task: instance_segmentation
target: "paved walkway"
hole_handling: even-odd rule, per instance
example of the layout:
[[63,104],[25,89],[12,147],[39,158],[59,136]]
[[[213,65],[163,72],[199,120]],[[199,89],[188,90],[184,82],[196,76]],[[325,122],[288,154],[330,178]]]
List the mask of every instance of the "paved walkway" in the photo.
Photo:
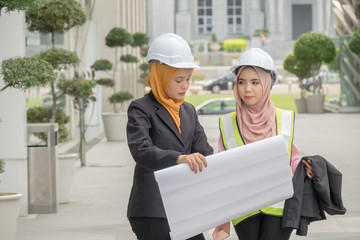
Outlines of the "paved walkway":
[[[104,139],[86,153],[87,167],[81,168],[79,162],[75,163],[70,203],[61,205],[58,213],[52,214],[31,215],[19,218],[16,240],[131,240],[135,239],[126,217],[126,207],[131,186],[134,163],[125,142],[108,142]],[[295,143],[303,155],[322,155],[335,165],[343,174],[343,189],[342,193],[344,204],[348,211],[344,216],[329,216],[327,221],[315,222],[310,225],[307,239],[318,240],[332,239],[343,240],[351,240],[360,239],[360,124],[360,114],[337,114],[329,113],[316,115],[308,114],[298,114],[296,120]],[[200,120],[205,128],[210,144],[215,148],[218,135],[216,116],[201,116]],[[211,239],[211,230],[205,233],[206,239]],[[292,235],[291,240],[306,239]],[[236,239],[234,233],[229,239]]]

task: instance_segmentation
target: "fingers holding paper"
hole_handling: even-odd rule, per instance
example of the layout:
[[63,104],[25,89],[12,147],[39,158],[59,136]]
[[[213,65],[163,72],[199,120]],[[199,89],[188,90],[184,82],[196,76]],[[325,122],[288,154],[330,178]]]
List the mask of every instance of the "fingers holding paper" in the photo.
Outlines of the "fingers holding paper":
[[203,166],[207,167],[207,163],[206,159],[202,154],[198,153],[191,153],[193,154],[185,155],[179,155],[177,159],[177,164],[185,163],[189,164],[190,167],[192,171],[194,171],[196,174],[198,171],[202,172],[203,168]]

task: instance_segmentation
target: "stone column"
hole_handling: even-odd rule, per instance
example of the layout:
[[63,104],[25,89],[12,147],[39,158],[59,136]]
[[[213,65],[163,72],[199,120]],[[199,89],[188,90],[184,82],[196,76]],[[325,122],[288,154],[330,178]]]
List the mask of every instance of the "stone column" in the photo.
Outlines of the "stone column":
[[176,21],[175,26],[175,32],[185,39],[186,41],[190,41],[191,39],[191,15],[189,11],[189,7],[188,0],[179,0],[178,3],[178,12],[176,13],[175,20]]
[[251,35],[258,29],[263,29],[264,27],[264,14],[265,13],[261,12],[260,5],[260,0],[252,0],[250,4],[249,23],[249,34]]
[[276,33],[277,31],[278,38],[284,40],[285,38],[284,34],[285,34],[283,30],[284,30],[284,11],[284,1],[282,0],[277,0],[277,15],[276,13],[277,19],[277,28]]
[[[316,18],[317,24],[317,31],[323,33],[325,33],[324,23],[323,21],[324,13],[323,4],[323,0],[317,0],[316,3],[317,14]],[[314,15],[313,12],[312,14]]]
[[275,0],[269,0],[268,3],[268,12],[269,12],[267,20],[268,20],[268,27],[270,34],[274,34],[275,32]]

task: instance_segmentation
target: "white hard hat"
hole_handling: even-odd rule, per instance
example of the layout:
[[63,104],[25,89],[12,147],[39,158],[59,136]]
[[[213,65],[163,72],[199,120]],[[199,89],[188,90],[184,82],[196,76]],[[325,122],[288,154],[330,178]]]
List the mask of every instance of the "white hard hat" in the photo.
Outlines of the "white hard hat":
[[229,69],[236,74],[241,66],[256,66],[261,68],[267,71],[269,71],[272,77],[272,85],[276,82],[278,78],[278,74],[273,60],[271,56],[260,48],[251,48],[241,53],[234,66],[233,66]]
[[167,33],[156,37],[150,45],[147,55],[145,58],[145,62],[158,61],[165,64],[175,68],[199,68],[199,66],[194,63],[194,58],[192,55],[191,50],[187,42],[183,38],[178,35],[171,33]]

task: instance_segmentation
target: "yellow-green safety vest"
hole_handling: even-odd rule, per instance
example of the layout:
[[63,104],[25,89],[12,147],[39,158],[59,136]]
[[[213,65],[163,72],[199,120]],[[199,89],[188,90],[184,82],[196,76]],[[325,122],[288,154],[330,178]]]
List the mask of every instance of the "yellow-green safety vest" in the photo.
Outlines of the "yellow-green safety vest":
[[[232,112],[221,117],[219,122],[221,135],[224,146],[226,150],[245,145],[244,140],[243,140],[237,123],[236,112]],[[293,111],[276,108],[276,134],[279,135],[281,134],[284,137],[288,151],[289,162],[291,161],[293,140],[295,114]],[[234,225],[253,215],[257,214],[261,212],[272,215],[282,216],[283,212],[284,201],[281,201],[270,206],[249,214],[236,219],[232,221]]]

